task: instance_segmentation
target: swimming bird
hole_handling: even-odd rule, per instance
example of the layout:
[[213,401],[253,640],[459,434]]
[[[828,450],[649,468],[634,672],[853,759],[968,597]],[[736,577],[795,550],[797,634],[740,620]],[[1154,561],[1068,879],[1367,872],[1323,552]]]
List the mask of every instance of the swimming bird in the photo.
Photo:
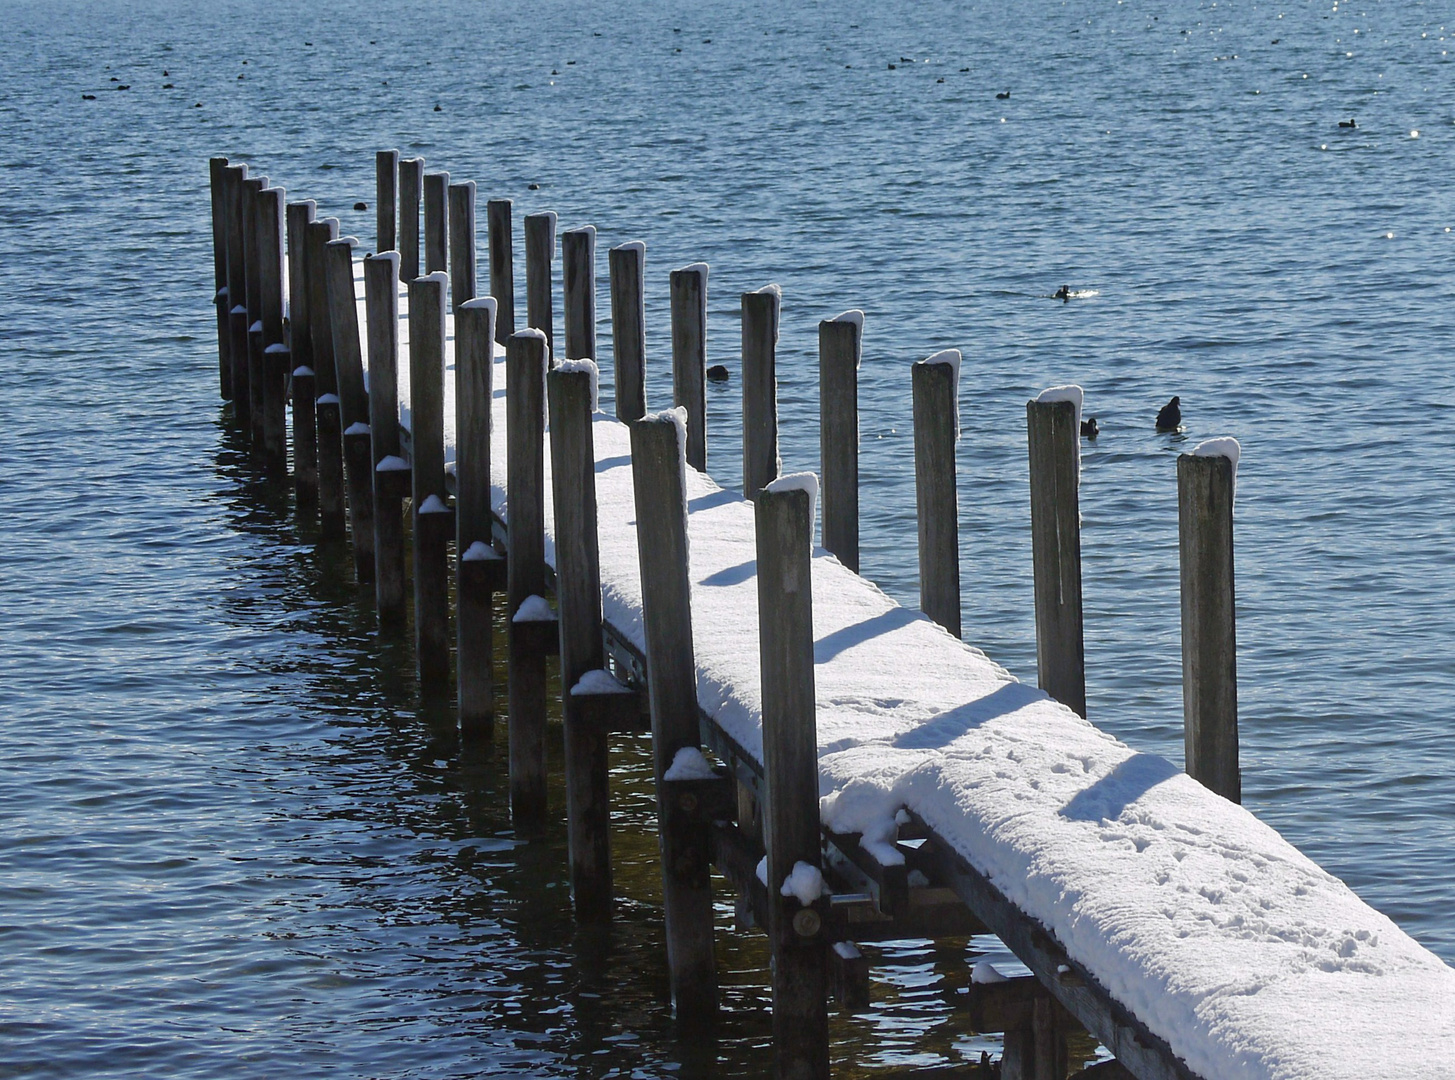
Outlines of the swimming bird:
[[718,364],[707,367],[705,374],[708,381],[719,382],[726,382],[729,378],[729,371],[724,365]]
[[533,182],[527,185],[528,189],[533,191],[541,189],[539,183]]
[[1158,413],[1155,424],[1156,432],[1172,432],[1177,430],[1181,424],[1180,397],[1174,396]]
[[1011,96],[1011,91],[1006,91],[1004,92],[1000,92],[996,94],[996,100],[1008,100]]
[[96,95],[92,94],[82,94],[81,96],[83,100],[96,100]]
[[357,201],[354,205],[353,210],[360,211],[367,210],[368,208],[366,203],[362,201]]
[[1068,302],[1071,297],[1071,293],[1068,286],[1063,284],[1053,295],[1053,298]]
[[1342,128],[1352,129],[1357,128],[1357,123],[1352,117],[1347,121],[1339,121],[1338,126]]
[[1095,440],[1099,433],[1099,429],[1097,418],[1093,416],[1081,421],[1080,428],[1081,435],[1091,440]]

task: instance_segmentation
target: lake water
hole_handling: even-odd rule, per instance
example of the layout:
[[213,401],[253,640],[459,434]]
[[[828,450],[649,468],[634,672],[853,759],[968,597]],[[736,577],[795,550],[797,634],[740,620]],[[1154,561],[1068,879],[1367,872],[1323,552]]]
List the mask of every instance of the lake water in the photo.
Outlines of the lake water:
[[[620,918],[610,931],[578,931],[567,912],[564,827],[527,846],[509,830],[500,750],[461,755],[450,715],[417,708],[407,645],[380,641],[341,552],[328,552],[249,466],[217,400],[206,157],[247,161],[373,245],[373,150],[394,145],[495,195],[599,229],[602,316],[606,245],[647,241],[650,402],[668,404],[666,271],[699,258],[711,263],[709,357],[735,374],[710,397],[709,469],[728,486],[738,483],[737,295],[773,280],[785,289],[779,361],[784,469],[817,467],[816,322],[851,306],[867,311],[862,381],[863,572],[908,604],[917,602],[908,363],[944,346],[964,349],[960,494],[966,636],[1023,679],[1035,679],[1024,402],[1045,385],[1080,382],[1103,435],[1083,449],[1084,570],[1090,719],[1134,746],[1182,760],[1175,455],[1205,436],[1243,440],[1236,515],[1244,803],[1447,961],[1455,961],[1455,460],[1450,353],[1455,213],[1455,15],[1434,4],[1090,2],[668,5],[656,3],[218,5],[54,0],[8,3],[0,57],[0,432],[0,747],[7,758],[0,787],[0,1075],[757,1075],[769,1066],[763,939],[734,933],[725,902],[719,948],[728,1012],[717,1046],[677,1043],[667,1016],[647,755],[639,742],[618,749]],[[949,1008],[977,945],[905,943],[877,949],[873,1010],[833,1019],[834,1059],[847,1075],[976,1058],[997,1040],[968,1033]],[[1156,436],[1151,418],[1173,393],[1182,396],[1186,434]],[[1065,305],[1049,297],[1063,283],[1089,294]]]

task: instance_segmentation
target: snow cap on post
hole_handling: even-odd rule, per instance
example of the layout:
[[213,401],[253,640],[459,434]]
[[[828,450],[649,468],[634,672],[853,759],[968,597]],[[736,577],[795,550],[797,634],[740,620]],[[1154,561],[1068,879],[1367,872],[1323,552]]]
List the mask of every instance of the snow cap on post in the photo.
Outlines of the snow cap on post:
[[962,356],[961,351],[957,349],[947,349],[936,352],[918,363],[928,365],[945,365],[950,367],[952,372],[952,394],[955,404],[955,434],[957,441],[961,433],[961,423],[958,386]]
[[599,406],[599,369],[594,360],[582,358],[562,361],[557,364],[554,370],[560,372],[584,372],[588,374],[590,381],[590,411],[593,415],[600,411]]
[[1070,384],[1046,388],[1035,399],[1037,403],[1046,403],[1067,401],[1073,404],[1075,412],[1073,423],[1075,434],[1075,444],[1077,448],[1077,475],[1079,488],[1080,466],[1080,429],[1084,397],[1083,389],[1079,385]]
[[767,484],[763,490],[770,493],[779,493],[792,490],[803,490],[809,495],[809,535],[811,548],[819,484],[817,475],[810,470],[781,476]]
[[1232,437],[1217,437],[1200,442],[1191,452],[1192,456],[1203,457],[1221,456],[1230,459],[1232,469],[1233,495],[1236,496],[1237,471],[1241,450],[1239,441]]
[[779,337],[779,326],[781,313],[782,295],[781,287],[774,282],[755,290],[757,293],[771,295],[773,299],[773,331],[775,344]]
[[862,343],[864,319],[864,312],[860,309],[850,309],[843,312],[830,321],[836,323],[850,323],[856,326],[857,331],[855,336],[856,341],[855,370],[861,368],[862,358]]

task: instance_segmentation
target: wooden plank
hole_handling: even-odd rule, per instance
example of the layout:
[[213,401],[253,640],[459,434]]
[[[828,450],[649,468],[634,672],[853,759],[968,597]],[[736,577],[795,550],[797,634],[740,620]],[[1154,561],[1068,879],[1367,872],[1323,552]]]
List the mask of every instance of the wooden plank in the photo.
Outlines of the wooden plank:
[[256,210],[257,252],[259,263],[259,311],[263,329],[263,457],[266,473],[277,480],[287,476],[287,431],[286,412],[287,380],[291,370],[285,337],[284,256],[285,192],[281,187],[271,186],[259,193]]
[[1241,802],[1238,735],[1233,531],[1234,467],[1229,457],[1181,454],[1177,460],[1178,482],[1185,756],[1187,773],[1232,802]]
[[524,235],[527,281],[527,326],[546,333],[548,358],[554,356],[554,321],[552,291],[552,265],[555,254],[556,214],[549,212],[527,214],[524,219]]
[[706,394],[705,387],[708,266],[700,263],[671,271],[670,285],[672,361],[674,406],[685,408],[687,413],[686,459],[689,466],[706,472]]
[[231,369],[230,386],[234,421],[243,432],[250,431],[251,423],[247,348],[246,285],[243,213],[242,209],[243,181],[247,175],[247,165],[229,165],[224,170],[223,180],[226,215],[229,356]]
[[424,234],[425,273],[448,272],[448,191],[450,176],[445,170],[425,173],[423,180]]
[[377,616],[381,628],[400,628],[407,622],[405,579],[403,499],[391,470],[380,471],[380,464],[401,454],[398,394],[399,326],[398,252],[365,256],[364,271],[369,383],[369,417],[374,519],[375,594]]
[[447,212],[449,239],[450,301],[452,311],[457,312],[463,304],[476,296],[476,225],[475,212],[476,186],[473,181],[449,184]]
[[257,204],[261,193],[269,184],[266,176],[249,175],[242,182],[243,243],[245,276],[245,304],[246,309],[249,403],[249,442],[252,458],[261,461],[264,451],[264,384],[262,351],[263,344],[261,331],[252,329],[261,322],[260,260],[258,249]]
[[338,397],[331,320],[327,295],[324,254],[328,243],[338,237],[338,221],[332,217],[314,220],[307,228],[307,286],[310,314],[310,333],[317,397],[315,405],[318,446],[320,535],[326,540],[342,539],[346,534],[346,513],[342,437],[342,415]]
[[398,244],[401,255],[400,277],[403,282],[408,283],[420,275],[421,266],[420,253],[420,211],[423,183],[424,158],[406,158],[399,161],[399,229]]
[[512,202],[508,199],[492,199],[487,201],[487,222],[490,293],[497,301],[496,328],[496,340],[503,345],[515,331],[512,231]]
[[1081,574],[1079,498],[1079,430],[1075,405],[1068,401],[1046,402],[1027,402],[1035,608],[1037,635],[1038,686],[1082,716],[1086,716],[1086,703]]
[[400,152],[396,149],[376,151],[376,254],[397,250],[398,238],[398,196]]
[[547,374],[556,548],[555,587],[558,608],[570,875],[573,905],[577,920],[602,923],[611,917],[613,902],[610,852],[608,758],[610,732],[599,725],[581,722],[580,698],[572,690],[585,673],[603,668],[605,661],[601,630],[602,617],[593,433],[593,375],[585,370],[554,370]]
[[334,365],[343,431],[344,475],[356,579],[360,585],[373,585],[375,567],[372,488],[373,469],[367,393],[365,387],[353,270],[353,254],[357,241],[349,236],[324,244],[323,262]]
[[759,491],[778,476],[781,465],[778,450],[776,383],[776,347],[778,332],[780,298],[774,290],[742,293],[743,471],[743,495],[753,501]]
[[809,493],[800,489],[764,490],[755,497],[764,768],[767,784],[765,825],[770,922],[768,928],[773,957],[772,985],[775,1074],[779,1077],[829,1077],[825,952],[822,913],[828,906],[822,898],[809,905],[780,894],[779,885],[787,880],[799,863],[821,866],[811,581],[812,517]]
[[231,365],[228,314],[230,307],[227,297],[227,214],[225,180],[228,158],[219,156],[209,158],[209,183],[211,199],[211,217],[214,263],[214,302],[217,317],[220,397],[224,400],[231,400]]
[[652,415],[630,424],[644,631],[650,663],[646,670],[651,712],[659,830],[663,830],[662,867],[669,973],[675,1013],[684,1020],[703,1021],[717,1013],[717,989],[713,950],[713,920],[711,886],[707,871],[711,840],[708,830],[676,828],[663,780],[679,749],[699,747],[697,680],[693,641],[682,445],[674,418]]
[[443,414],[448,274],[434,271],[409,283],[412,501],[415,527],[413,555],[417,671],[421,693],[436,698],[449,690],[448,584],[449,580],[447,546],[453,520],[448,517]]
[[[468,300],[456,312],[456,440],[457,662],[458,715],[462,734],[471,740],[486,741],[493,733],[493,591],[504,564],[493,546],[490,483],[491,428],[495,302],[493,296]],[[484,558],[466,558],[475,543],[484,544]]]
[[646,412],[646,385],[644,278],[645,246],[639,243],[629,243],[612,247],[608,253],[613,346],[616,416],[624,422],[640,419]]
[[961,636],[961,600],[955,447],[956,437],[955,371],[950,364],[920,361],[912,365],[912,381],[921,610],[956,637]]
[[862,325],[858,319],[838,319],[819,322],[819,352],[820,430],[822,482],[822,546],[834,553],[847,568],[859,572],[859,492],[858,461],[859,449],[858,374],[862,344]]

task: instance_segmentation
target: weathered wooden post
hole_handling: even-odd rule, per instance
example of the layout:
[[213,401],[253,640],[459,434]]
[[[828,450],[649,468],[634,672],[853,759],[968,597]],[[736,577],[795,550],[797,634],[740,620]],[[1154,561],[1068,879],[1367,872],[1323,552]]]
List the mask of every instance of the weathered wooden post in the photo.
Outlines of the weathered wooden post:
[[248,167],[244,165],[229,165],[224,171],[224,197],[227,215],[227,289],[229,352],[231,369],[230,384],[234,421],[243,432],[250,432],[251,425],[246,298],[246,282],[243,207],[243,189]]
[[450,302],[452,312],[457,312],[462,305],[476,296],[476,231],[475,212],[476,184],[472,181],[448,185],[447,214],[449,237]]
[[243,246],[244,256],[249,400],[249,440],[251,456],[256,460],[262,460],[265,451],[264,430],[264,408],[263,340],[261,318],[261,261],[258,248],[258,204],[262,192],[268,185],[268,177],[249,175],[242,181]]
[[372,487],[373,473],[368,397],[365,384],[353,270],[353,254],[358,239],[346,236],[324,245],[324,268],[334,363],[343,429],[344,469],[356,578],[360,585],[373,584],[375,567]]
[[1049,388],[1027,405],[1038,686],[1083,717],[1086,713],[1079,504],[1079,418],[1082,396],[1079,386]]
[[958,638],[962,633],[955,447],[959,432],[958,405],[959,350],[941,351],[912,365],[912,382],[921,610]]
[[705,390],[707,300],[708,267],[707,263],[695,263],[670,273],[670,299],[674,405],[686,409],[686,460],[689,465],[701,471],[706,471],[706,423]]
[[576,688],[586,674],[604,668],[593,428],[598,374],[592,360],[566,361],[547,375],[556,542],[556,572],[570,870],[574,911],[580,921],[597,922],[610,919],[612,908],[612,876],[610,856],[608,756],[611,730],[584,708],[585,697]]
[[626,422],[642,418],[646,412],[645,312],[644,307],[645,244],[639,240],[612,247],[608,252],[613,342],[616,416]]
[[596,342],[595,271],[594,256],[596,235],[594,226],[588,225],[564,231],[561,236],[563,274],[564,342],[564,359],[586,358],[595,359]]
[[504,345],[515,330],[512,230],[512,202],[508,199],[492,199],[487,201],[487,221],[490,293],[497,300],[496,341]]
[[420,206],[424,179],[424,158],[402,158],[399,163],[399,224],[398,247],[401,254],[400,279],[406,283],[413,281],[420,274]]
[[401,456],[398,399],[399,324],[398,253],[393,251],[364,257],[364,271],[368,355],[369,413],[375,541],[375,590],[377,614],[381,628],[403,626],[407,619],[405,588],[403,500],[410,490],[410,470]]
[[306,235],[307,285],[310,333],[317,397],[315,405],[318,448],[319,504],[321,536],[327,540],[343,539],[346,533],[342,432],[343,428],[334,358],[333,339],[326,283],[324,254],[328,244],[338,237],[338,219],[324,218],[309,224]]
[[318,502],[317,445],[315,406],[316,384],[313,361],[307,282],[307,230],[315,215],[316,205],[312,199],[287,203],[286,209],[287,241],[289,328],[288,337],[293,368],[290,381],[293,418],[293,458],[297,506],[312,511]]
[[743,494],[752,501],[760,490],[779,475],[781,464],[779,457],[776,405],[776,351],[782,290],[776,285],[769,285],[756,291],[742,294],[743,464]]
[[556,629],[555,618],[545,599],[544,522],[544,381],[547,364],[544,333],[531,328],[511,335],[506,341],[508,542],[507,551],[507,609],[511,613],[508,674],[508,734],[512,817],[518,829],[535,830],[544,822],[546,811],[545,739],[546,717],[545,656]]
[[859,441],[857,381],[862,352],[863,312],[855,309],[819,323],[820,391],[820,431],[823,491],[822,546],[835,554],[847,568],[857,573],[860,569],[858,467]]
[[449,677],[448,598],[448,540],[454,524],[448,507],[445,474],[443,395],[448,274],[435,271],[409,284],[411,433],[414,522],[414,576],[417,667],[421,693],[432,696],[447,693]]
[[527,325],[541,330],[546,334],[548,357],[554,357],[554,321],[552,291],[552,265],[555,255],[557,216],[554,211],[525,215],[524,223],[527,287]]
[[680,409],[648,416],[632,424],[630,430],[644,628],[647,647],[649,695],[660,836],[668,965],[674,1009],[679,1019],[700,1020],[711,1016],[717,1008],[709,839],[705,830],[670,832],[676,809],[668,804],[664,780],[680,749],[699,749],[697,685],[693,642],[683,447],[686,418]]
[[228,161],[226,157],[217,156],[209,159],[209,172],[214,263],[214,299],[217,321],[220,395],[223,400],[231,400],[231,361],[229,349],[229,330],[228,319],[230,308],[227,289],[227,208],[225,188],[225,178]]
[[376,151],[376,251],[380,253],[397,250],[397,215],[399,167],[400,155],[397,149]]
[[450,177],[447,171],[425,173],[423,192],[425,249],[425,273],[444,272],[448,271],[448,190]]
[[274,478],[285,478],[287,474],[287,384],[292,365],[285,339],[284,314],[284,243],[285,191],[278,187],[269,187],[260,193],[257,211],[260,296],[260,319],[262,326],[264,353],[264,460],[267,473]]
[[811,577],[813,505],[817,484],[812,474],[796,474],[769,482],[755,497],[764,768],[768,803],[765,821],[770,924],[768,929],[773,958],[773,1023],[775,1075],[781,1078],[827,1078],[829,1074],[826,992],[826,952],[819,810]]
[[1239,444],[1232,438],[1208,440],[1178,459],[1178,479],[1185,756],[1187,773],[1218,794],[1234,802],[1242,801],[1238,738],[1233,531],[1233,511]]
[[495,298],[485,297],[466,300],[456,311],[456,430],[457,668],[458,716],[463,738],[487,741],[493,732],[493,592],[505,591],[504,559],[496,552],[493,542],[490,476]]

